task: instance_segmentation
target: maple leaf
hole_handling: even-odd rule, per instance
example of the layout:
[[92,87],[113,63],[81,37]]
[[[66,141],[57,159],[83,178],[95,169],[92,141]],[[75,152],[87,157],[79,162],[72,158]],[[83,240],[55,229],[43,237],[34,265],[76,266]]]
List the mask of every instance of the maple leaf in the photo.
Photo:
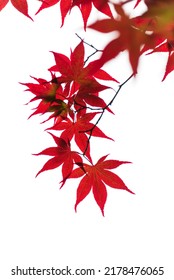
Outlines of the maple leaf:
[[0,11],[4,8],[9,1],[10,0],[0,0]]
[[164,81],[169,73],[171,73],[174,69],[174,51],[173,53],[169,53],[168,60],[166,66],[165,73],[163,77],[162,81]]
[[92,10],[92,3],[96,9],[102,13],[110,17],[112,17],[112,13],[109,5],[109,1],[107,0],[43,0],[42,3],[41,7],[39,9],[36,14],[37,14],[42,10],[46,8],[48,8],[60,2],[60,7],[62,22],[61,26],[63,26],[66,15],[70,12],[72,8],[76,6],[80,9],[82,16],[84,24],[84,29],[86,29],[87,22]]
[[159,34],[169,41],[170,41],[174,40],[174,12],[173,14],[174,6],[174,1],[172,0],[167,1],[161,0],[155,1],[151,1],[147,0],[146,3],[148,7],[147,11],[141,15],[143,19],[144,18],[150,18],[153,24],[151,25],[151,29],[155,34]]
[[[76,110],[77,111],[81,110],[83,107],[83,109],[87,108],[87,104],[88,105],[103,109],[106,108],[110,113],[114,114],[110,108],[107,105],[103,99],[98,96],[99,94],[100,93],[96,92],[96,88],[97,86],[97,90],[101,91],[102,90],[106,89],[104,85],[103,88],[95,81],[93,81],[92,83],[81,86],[79,90],[75,96],[74,97],[74,106]],[[94,82],[96,83],[96,86],[95,85],[94,87]]]
[[84,28],[86,31],[87,22],[92,10],[92,3],[96,9],[107,16],[112,18],[113,16],[109,5],[109,1],[107,0],[85,0],[87,1],[81,0],[73,0],[72,8],[74,6],[78,6],[81,12],[84,24]]
[[44,79],[32,77],[34,79],[38,82],[37,84],[33,83],[21,83],[21,84],[26,86],[29,88],[24,91],[29,91],[35,95],[35,97],[30,100],[27,104],[31,102],[36,101],[41,99],[40,103],[32,110],[36,110],[29,116],[29,118],[34,115],[38,114],[53,113],[49,118],[57,118],[57,121],[66,118],[68,113],[71,111],[68,102],[66,103],[63,101],[66,100],[66,94],[63,90],[61,85],[57,84],[57,81],[54,82],[54,75],[52,75],[52,80],[53,81],[49,82]]
[[174,57],[173,53],[174,49],[174,12],[173,14],[174,6],[174,1],[172,0],[167,1],[161,0],[156,1],[154,0],[146,0],[145,2],[148,8],[142,15],[138,17],[133,19],[138,28],[142,30],[150,31],[152,35],[149,35],[151,39],[148,44],[143,47],[142,52],[152,49],[153,50],[147,54],[151,54],[157,52],[168,52],[168,58],[164,75],[162,81],[164,81],[168,74],[174,70]]
[[122,164],[129,163],[131,163],[126,161],[110,160],[105,160],[107,156],[107,155],[100,158],[95,165],[89,165],[84,163],[77,168],[73,170],[69,178],[78,178],[83,176],[83,177],[80,182],[77,191],[77,196],[75,206],[75,212],[77,209],[78,204],[90,193],[91,189],[92,190],[94,197],[95,200],[98,205],[99,206],[102,213],[104,216],[104,208],[107,197],[107,193],[106,186],[107,185],[112,188],[125,190],[133,194],[135,194],[130,190],[129,190],[125,184],[119,176],[108,170],[108,169],[112,169],[116,168]]
[[136,74],[140,55],[141,55],[141,49],[144,44],[150,39],[148,35],[144,32],[137,28],[135,28],[132,20],[124,11],[121,4],[114,5],[117,14],[116,18],[112,18],[108,19],[100,20],[97,21],[88,27],[100,32],[105,33],[116,31],[119,35],[113,40],[105,47],[100,60],[101,65],[112,59],[120,54],[120,52],[127,50],[129,55],[129,60],[133,70],[134,74]]
[[164,81],[169,73],[171,73],[174,69],[174,41],[169,41],[168,43],[168,41],[158,46],[152,51],[148,53],[148,55],[156,52],[168,52],[168,58],[165,71],[162,81]]
[[58,147],[53,147],[47,148],[39,153],[33,155],[43,155],[52,156],[52,158],[47,161],[42,168],[37,174],[36,177],[41,173],[48,170],[54,169],[62,165],[62,172],[64,184],[66,180],[70,175],[72,171],[74,163],[82,163],[82,159],[80,155],[76,152],[75,151],[71,151],[70,144],[70,143],[65,141],[65,140],[50,133],[49,133],[53,138],[57,146]]
[[73,95],[81,86],[81,92],[83,87],[88,87],[88,91],[93,92],[97,92],[109,88],[106,86],[104,86],[95,81],[95,78],[105,80],[110,80],[114,81],[118,83],[118,81],[112,77],[106,72],[100,68],[100,64],[98,64],[98,60],[90,62],[87,66],[84,66],[84,56],[85,54],[84,45],[82,41],[75,47],[74,51],[71,51],[70,59],[66,56],[60,53],[53,52],[56,64],[48,69],[53,72],[58,72],[62,75],[59,77],[57,77],[57,81],[59,84],[66,83],[66,85],[70,90],[70,96]]
[[139,5],[142,0],[137,0],[135,5],[134,8],[135,8]]
[[113,140],[113,139],[105,135],[97,126],[89,122],[98,114],[97,112],[93,113],[80,114],[82,113],[80,112],[79,112],[76,117],[76,121],[72,121],[69,119],[65,120],[60,123],[56,124],[51,128],[48,129],[59,130],[63,130],[63,131],[60,136],[60,138],[65,139],[65,141],[71,141],[73,137],[77,145],[82,152],[86,151],[85,155],[86,155],[91,162],[92,162],[92,160],[90,154],[90,143],[88,143],[88,138],[86,134],[90,135],[92,132],[92,136],[104,138],[108,139]]
[[41,0],[42,3],[40,7],[36,13],[37,14],[42,10],[46,8],[48,8],[52,6],[53,6],[59,2],[60,2],[60,7],[62,22],[61,26],[63,26],[65,18],[68,12],[69,11],[71,10],[72,2],[72,0]]
[[20,12],[31,19],[31,20],[33,19],[29,16],[28,11],[28,7],[27,0],[0,0],[0,11],[6,6],[9,1],[11,1],[12,5]]

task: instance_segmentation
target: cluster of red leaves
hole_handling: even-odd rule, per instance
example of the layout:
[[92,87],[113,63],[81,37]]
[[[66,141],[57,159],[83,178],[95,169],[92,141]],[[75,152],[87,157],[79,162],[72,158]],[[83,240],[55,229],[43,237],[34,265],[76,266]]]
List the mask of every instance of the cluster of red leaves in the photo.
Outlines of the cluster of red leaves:
[[[168,52],[168,58],[164,75],[163,80],[167,77],[168,74],[174,70],[174,0],[130,0],[120,1],[120,3],[114,4],[107,0],[39,0],[42,2],[40,7],[36,14],[37,14],[44,9],[51,7],[59,3],[62,20],[62,26],[67,15],[74,7],[78,7],[82,15],[85,30],[88,27],[103,33],[108,33],[116,30],[116,38],[114,39],[105,47],[100,60],[100,67],[108,61],[118,56],[120,52],[127,51],[129,55],[129,60],[134,74],[136,74],[139,61],[141,55],[149,50],[149,53],[160,52]],[[141,2],[145,3],[147,7],[147,11],[134,18],[130,18],[125,12],[123,6],[130,2],[134,2],[133,8],[137,7]],[[0,11],[4,8],[9,1],[10,1],[15,8],[26,16],[31,18],[28,13],[28,7],[27,0],[0,0]],[[98,20],[90,26],[87,26],[88,20],[93,8],[94,7],[108,18],[102,20]]]
[[39,9],[36,14],[40,12],[42,10],[46,8],[48,8],[60,2],[60,8],[62,20],[62,26],[63,26],[66,15],[70,12],[72,8],[76,6],[79,8],[82,15],[83,20],[84,24],[84,29],[86,30],[88,19],[92,11],[92,7],[94,6],[97,10],[106,15],[110,17],[112,17],[112,13],[109,5],[109,1],[107,0],[45,0],[41,2],[43,3]]
[[[108,61],[119,55],[119,53],[126,50],[129,55],[129,60],[134,74],[136,75],[140,56],[144,53],[150,50],[149,54],[156,52],[168,52],[168,59],[165,72],[163,79],[164,80],[169,73],[174,70],[174,0],[163,1],[165,0],[146,0],[144,1],[147,6],[147,11],[137,17],[131,18],[125,12],[122,4],[113,4],[116,13],[116,17],[114,18],[99,20],[89,26],[91,28],[95,30],[103,33],[107,33],[111,32],[116,31],[116,38],[114,39],[105,47],[100,60],[102,65]],[[136,6],[142,1],[140,0],[136,2]]]
[[[114,160],[106,160],[106,156],[101,157],[96,164],[93,164],[90,146],[90,141],[91,137],[99,137],[114,140],[105,135],[97,125],[102,116],[105,111],[112,112],[109,106],[112,102],[108,104],[101,98],[100,92],[110,88],[104,84],[102,84],[97,80],[111,81],[118,82],[101,68],[105,63],[114,58],[124,51],[128,52],[129,60],[134,76],[137,72],[139,61],[142,54],[149,54],[157,52],[168,52],[168,58],[164,75],[163,80],[174,70],[174,0],[130,0],[111,2],[107,0],[41,0],[41,5],[36,14],[45,9],[59,3],[63,26],[66,16],[74,7],[78,7],[81,13],[83,21],[84,29],[90,28],[101,33],[106,33],[115,32],[115,37],[105,46],[99,59],[86,64],[90,56],[85,60],[85,54],[84,43],[82,40],[71,53],[70,58],[61,53],[53,53],[55,60],[55,64],[48,69],[51,75],[51,81],[39,78],[34,78],[36,83],[25,83],[26,89],[35,95],[29,102],[39,101],[31,116],[39,114],[43,115],[47,113],[48,117],[44,122],[51,119],[54,121],[52,126],[46,130],[53,130],[57,133],[59,133],[59,137],[50,133],[57,146],[48,148],[37,154],[51,156],[37,175],[44,171],[56,168],[61,166],[62,170],[62,176],[61,187],[64,185],[67,179],[83,177],[80,182],[77,191],[77,198],[75,207],[92,191],[95,199],[103,215],[107,194],[106,185],[118,189],[122,189],[132,193],[118,176],[109,170],[117,167],[126,162]],[[136,8],[142,2],[146,5],[147,9],[138,16],[132,17],[125,12],[124,5],[133,1],[132,9]],[[15,8],[29,18],[27,0],[10,0]],[[94,7],[104,15],[104,19],[97,20],[92,24],[88,26],[88,20]],[[5,7],[9,0],[0,0],[0,11]],[[73,140],[78,150],[71,150]],[[99,116],[96,122],[93,120]]]
[[[46,155],[52,157],[44,165],[37,175],[47,170],[54,169],[61,166],[62,175],[61,188],[69,178],[76,178],[85,175],[80,182],[77,192],[77,201],[75,207],[89,192],[91,188],[93,191],[94,197],[104,215],[104,207],[106,199],[106,188],[105,184],[113,188],[122,189],[131,192],[117,175],[107,170],[118,167],[119,165],[128,162],[122,162],[115,160],[109,160],[105,161],[106,156],[101,158],[94,166],[90,150],[90,137],[99,137],[113,140],[104,133],[96,124],[91,122],[96,116],[101,115],[105,109],[110,113],[112,113],[105,101],[99,96],[100,92],[110,88],[98,82],[97,80],[113,81],[119,83],[116,79],[110,76],[107,72],[100,68],[100,64],[98,60],[89,63],[85,66],[85,50],[83,41],[81,41],[70,54],[70,58],[60,53],[53,52],[56,64],[48,69],[51,74],[51,81],[39,78],[34,78],[37,83],[22,83],[27,87],[26,91],[29,91],[35,95],[29,102],[39,101],[39,102],[30,117],[39,114],[49,114],[48,118],[43,122],[53,119],[53,125],[46,130],[53,130],[59,133],[59,137],[49,133],[53,138],[57,146],[48,148],[35,155]],[[79,150],[71,150],[72,143],[75,143]],[[85,164],[86,160],[91,164]],[[74,166],[78,166],[77,170]]]
[[156,52],[168,52],[168,58],[164,75],[162,81],[164,81],[168,74],[174,70],[174,0],[163,1],[165,0],[145,0],[147,7],[147,11],[140,16],[135,18],[134,20],[136,28],[138,28],[146,34],[149,32],[152,35],[149,35],[149,40],[148,44],[145,44],[142,50],[142,52],[153,50],[148,53],[149,54]]

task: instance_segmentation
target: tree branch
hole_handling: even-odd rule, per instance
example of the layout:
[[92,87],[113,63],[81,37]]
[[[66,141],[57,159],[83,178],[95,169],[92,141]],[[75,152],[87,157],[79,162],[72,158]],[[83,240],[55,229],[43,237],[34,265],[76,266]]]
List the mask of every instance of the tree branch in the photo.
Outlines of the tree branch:
[[135,75],[133,74],[131,74],[123,83],[119,85],[118,90],[116,91],[113,89],[115,91],[115,95],[114,96],[111,100],[105,107],[100,110],[102,110],[101,114],[96,122],[92,128],[88,130],[84,131],[79,131],[82,133],[86,132],[90,132],[87,143],[86,147],[83,153],[83,155],[84,157],[86,153],[89,145],[90,140],[92,136],[93,131],[101,119],[104,114],[106,109],[110,106],[111,106],[115,99],[118,94],[123,86]]
[[98,52],[103,52],[103,50],[99,50],[91,44],[87,43],[89,42],[84,41],[84,39],[83,39],[76,33],[74,34],[85,44],[94,49],[94,52],[88,56],[84,62],[84,66],[90,58]]

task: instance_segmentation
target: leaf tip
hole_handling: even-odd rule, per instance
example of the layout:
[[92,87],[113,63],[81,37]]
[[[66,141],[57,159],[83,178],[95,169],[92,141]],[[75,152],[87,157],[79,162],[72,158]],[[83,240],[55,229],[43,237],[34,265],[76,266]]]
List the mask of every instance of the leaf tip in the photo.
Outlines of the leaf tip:
[[135,193],[129,189],[127,189],[127,191],[134,195],[135,195]]
[[77,213],[77,202],[74,207],[75,212]]
[[104,209],[101,209],[102,215],[104,217],[105,217],[104,213]]
[[36,179],[40,173],[40,170],[35,176]]

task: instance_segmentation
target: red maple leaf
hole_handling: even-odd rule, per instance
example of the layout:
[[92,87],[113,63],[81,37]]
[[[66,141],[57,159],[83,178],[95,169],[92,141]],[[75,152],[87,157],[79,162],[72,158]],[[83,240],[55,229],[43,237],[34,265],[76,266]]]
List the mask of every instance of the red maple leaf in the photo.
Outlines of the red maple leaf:
[[59,1],[60,3],[60,8],[62,20],[62,26],[63,26],[65,18],[67,14],[71,9],[72,5],[72,0],[40,0],[42,3],[40,7],[36,13],[37,14],[42,10],[46,8],[48,8],[58,3]]
[[[104,89],[106,88],[104,88],[102,89],[101,85],[97,85],[99,84],[94,80],[94,81],[85,85],[81,86],[79,90],[75,96],[74,97],[74,106],[76,110],[76,111],[81,110],[87,108],[88,105],[103,109],[106,108],[110,113],[114,114],[110,108],[107,105],[103,99],[98,96],[99,94],[95,89],[99,90],[100,88],[100,91]],[[93,84],[95,83],[96,85]]]
[[145,44],[142,50],[142,53],[148,50],[152,49],[152,51],[147,54],[158,52],[168,52],[168,59],[166,67],[164,76],[162,81],[164,81],[168,74],[174,70],[174,54],[173,56],[174,50],[174,13],[172,12],[174,9],[174,1],[172,0],[167,1],[161,0],[146,0],[145,2],[147,6],[147,10],[140,16],[133,19],[136,27],[143,31],[147,31],[151,33],[149,38],[152,39],[148,41],[148,44]]
[[103,80],[111,80],[117,82],[119,82],[112,77],[106,72],[100,68],[100,64],[98,64],[98,60],[90,62],[86,67],[84,64],[84,57],[85,53],[84,46],[82,40],[71,53],[70,59],[66,56],[60,53],[53,52],[56,64],[49,69],[49,71],[58,72],[62,75],[56,79],[58,83],[65,83],[67,88],[70,88],[70,95],[73,95],[81,86],[81,91],[83,87],[90,87],[90,92],[94,93],[95,92],[99,92],[109,87],[99,84],[95,79],[95,78]]
[[83,114],[79,112],[76,117],[76,121],[72,121],[69,119],[67,119],[55,125],[51,128],[49,129],[58,130],[63,130],[63,131],[60,136],[60,138],[65,139],[65,141],[71,141],[73,137],[77,145],[82,152],[86,151],[85,155],[86,155],[91,162],[92,162],[92,160],[90,154],[90,143],[88,143],[88,138],[86,134],[90,135],[97,137],[106,138],[112,140],[114,140],[113,139],[105,135],[97,126],[90,122],[97,114],[96,112],[94,113],[89,113]]
[[165,80],[168,74],[174,70],[174,41],[169,41],[168,43],[168,41],[158,46],[152,51],[149,53],[147,54],[151,54],[157,52],[168,52],[168,58],[166,66],[165,73],[162,80],[163,81]]
[[129,190],[125,184],[119,176],[108,170],[109,169],[111,169],[116,168],[122,164],[126,163],[130,163],[125,161],[111,160],[105,160],[107,156],[104,156],[99,159],[95,165],[89,165],[84,163],[84,164],[72,171],[71,176],[70,174],[69,178],[78,178],[83,176],[83,177],[80,182],[77,191],[77,196],[75,206],[75,210],[77,209],[77,205],[92,191],[96,202],[100,208],[103,215],[104,215],[104,208],[107,197],[107,193],[106,186],[107,185],[112,188],[125,190],[133,194],[135,194],[130,190]]
[[34,115],[39,114],[51,113],[51,116],[48,118],[55,118],[57,122],[62,119],[66,118],[68,113],[72,113],[69,107],[68,101],[67,103],[65,103],[66,97],[66,93],[67,92],[63,91],[62,86],[57,83],[56,79],[54,83],[54,75],[52,75],[52,80],[53,81],[49,82],[44,79],[31,77],[37,81],[37,85],[36,83],[21,83],[21,84],[26,86],[29,88],[24,91],[29,91],[35,95],[35,97],[30,100],[27,104],[31,102],[41,100],[37,107],[33,109],[34,111],[29,117],[29,118]]
[[31,19],[31,20],[33,19],[29,16],[28,11],[28,7],[27,0],[0,0],[0,11],[6,6],[9,1],[11,1],[12,5],[20,12]]
[[133,70],[133,73],[136,74],[140,55],[141,55],[141,49],[144,44],[150,41],[150,37],[146,33],[139,29],[134,27],[133,21],[124,11],[121,4],[116,4],[114,5],[117,15],[114,19],[110,18],[111,19],[98,20],[93,24],[89,26],[91,28],[100,32],[104,33],[108,33],[113,31],[117,31],[116,39],[112,40],[105,48],[100,59],[101,65],[112,59],[120,54],[120,52],[127,50],[129,55],[129,60]]
[[52,147],[45,149],[39,153],[33,155],[45,155],[52,156],[52,158],[47,161],[42,168],[37,174],[36,177],[42,172],[49,170],[54,169],[62,165],[62,169],[63,181],[65,182],[66,180],[70,175],[72,171],[74,164],[79,163],[77,164],[82,163],[82,161],[81,157],[77,152],[73,151],[71,151],[70,144],[70,143],[65,141],[65,140],[50,133],[49,133],[53,138],[57,146],[58,147]]
[[92,3],[96,9],[102,13],[110,17],[112,17],[112,13],[110,9],[109,2],[108,0],[42,0],[42,4],[36,14],[37,14],[42,10],[46,8],[48,8],[60,2],[60,8],[62,20],[62,25],[60,26],[63,26],[66,15],[69,13],[74,6],[78,6],[81,12],[84,24],[84,29],[86,29],[87,22],[92,10]]
[[137,0],[135,5],[134,8],[135,8],[139,5],[142,0]]
[[73,2],[72,6],[78,6],[81,12],[84,24],[84,28],[86,31],[87,22],[92,10],[92,3],[96,9],[107,16],[112,18],[113,16],[109,5],[109,1],[107,0],[73,0]]
[[163,77],[162,81],[164,81],[168,74],[172,72],[173,70],[174,72],[174,52],[170,53],[169,54],[166,66],[165,73]]

